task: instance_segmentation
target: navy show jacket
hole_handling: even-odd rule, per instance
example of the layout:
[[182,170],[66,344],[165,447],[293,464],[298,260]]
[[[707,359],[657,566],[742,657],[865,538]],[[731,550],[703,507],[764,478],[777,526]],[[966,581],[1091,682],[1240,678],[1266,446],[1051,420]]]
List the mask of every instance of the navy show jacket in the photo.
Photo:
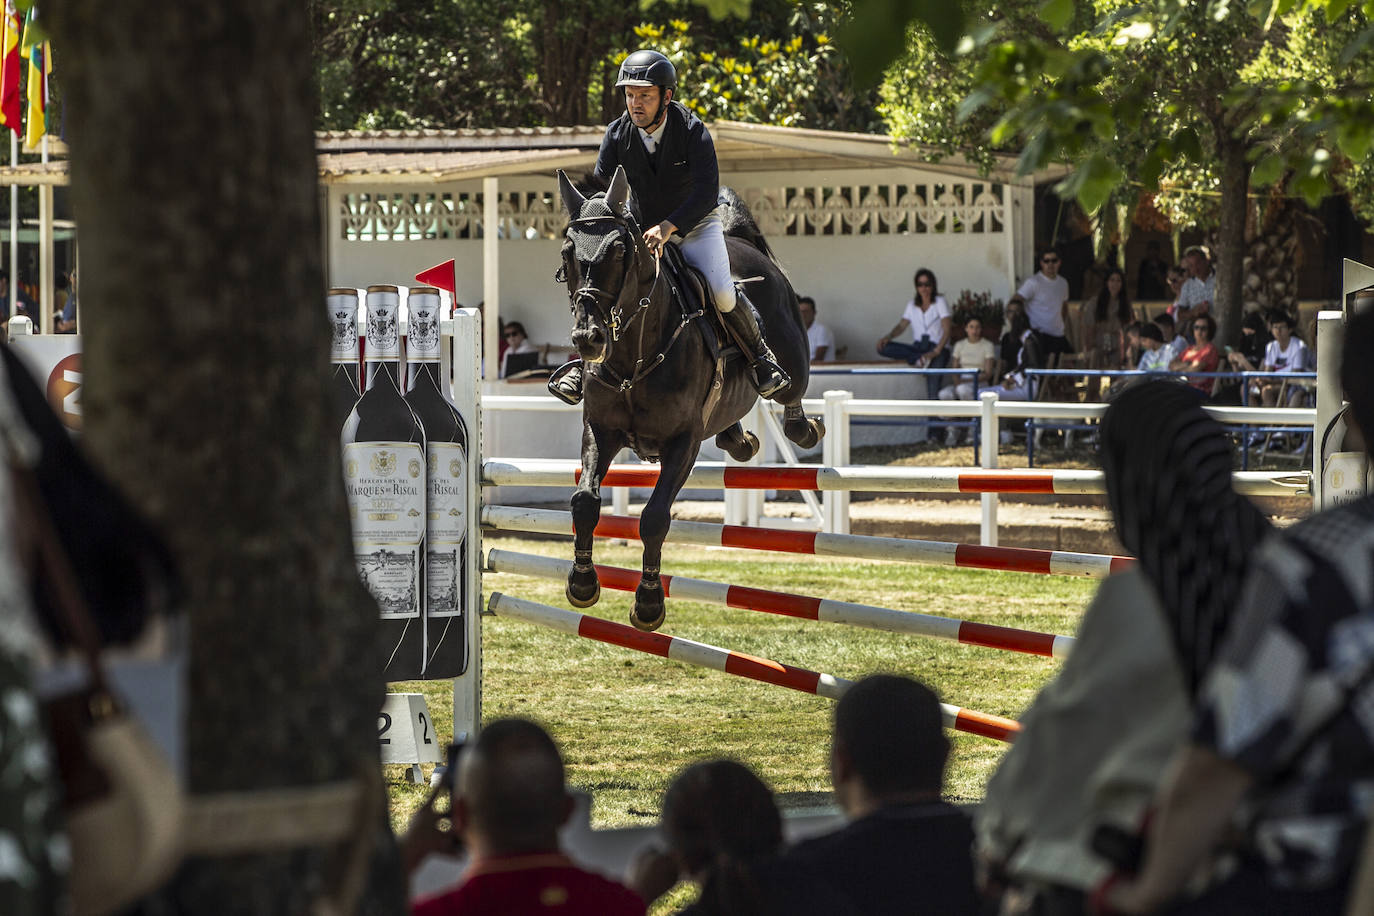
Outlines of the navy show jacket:
[[637,128],[626,113],[607,127],[597,158],[594,174],[607,181],[613,177],[617,164],[624,167],[646,228],[668,219],[684,237],[717,205],[719,174],[713,141],[704,123],[679,102],[671,101],[662,124],[654,135],[657,142],[655,153],[649,153]]

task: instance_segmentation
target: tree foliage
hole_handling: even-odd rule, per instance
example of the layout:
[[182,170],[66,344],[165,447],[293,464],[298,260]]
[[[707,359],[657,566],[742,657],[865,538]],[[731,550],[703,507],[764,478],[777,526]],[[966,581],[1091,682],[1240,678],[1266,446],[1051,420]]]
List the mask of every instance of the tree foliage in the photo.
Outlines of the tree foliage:
[[[682,72],[680,99],[708,118],[853,130],[874,129],[878,124],[873,90],[855,91],[846,59],[832,39],[847,9],[847,5],[787,0],[729,0],[707,3],[696,0],[659,0],[643,10],[636,3],[610,4],[594,0],[520,0],[499,4],[465,0],[311,0],[315,60],[320,99],[320,128],[500,127],[601,123],[619,114],[624,105],[613,86],[618,60],[637,46],[657,47],[669,55]],[[738,18],[739,3],[753,18]]]
[[[898,135],[936,137],[946,145],[983,142],[1019,153],[1022,174],[1062,161],[1075,168],[1056,190],[1109,219],[1148,190],[1166,215],[1187,220],[1213,220],[1222,257],[1216,297],[1223,326],[1233,330],[1239,324],[1241,252],[1250,190],[1279,184],[1313,202],[1335,188],[1363,193],[1374,132],[1374,32],[1369,24],[1374,2],[1356,5],[1346,0],[1137,0],[1026,0],[952,8],[964,18],[963,38],[951,54],[941,32],[918,22],[908,47],[887,73],[883,110]],[[922,96],[912,90],[926,74],[951,73],[950,92]],[[957,112],[957,126],[941,128],[952,108]]]

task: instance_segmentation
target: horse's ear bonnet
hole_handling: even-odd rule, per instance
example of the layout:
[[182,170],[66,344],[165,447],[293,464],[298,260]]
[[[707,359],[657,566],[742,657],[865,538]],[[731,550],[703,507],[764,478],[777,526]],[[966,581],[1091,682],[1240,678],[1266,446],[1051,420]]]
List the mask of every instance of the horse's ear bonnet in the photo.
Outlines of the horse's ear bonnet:
[[566,236],[573,246],[574,257],[581,263],[594,263],[601,260],[609,246],[621,238],[621,233],[583,227],[580,223],[600,218],[631,219],[626,202],[629,191],[628,182],[622,167],[618,167],[609,188],[604,196],[583,197],[563,172],[559,171],[560,192],[573,220],[566,232]]

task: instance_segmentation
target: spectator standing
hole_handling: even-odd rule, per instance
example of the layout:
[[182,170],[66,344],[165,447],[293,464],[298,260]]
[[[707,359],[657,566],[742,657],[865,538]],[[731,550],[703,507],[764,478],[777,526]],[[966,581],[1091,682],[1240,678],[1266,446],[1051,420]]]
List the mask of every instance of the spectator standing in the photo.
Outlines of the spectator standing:
[[1152,240],[1147,243],[1146,254],[1137,267],[1137,300],[1142,301],[1172,299],[1167,282],[1169,269],[1160,255],[1160,243],[1156,240]]
[[[1105,905],[1126,913],[1154,912],[1171,903],[1219,847],[1227,833],[1239,828],[1244,836],[1230,873],[1196,899],[1169,911],[1183,913],[1343,913],[1359,848],[1367,832],[1374,789],[1374,735],[1368,715],[1374,666],[1374,584],[1374,496],[1367,496],[1306,519],[1271,536],[1258,552],[1222,650],[1201,691],[1189,743],[1176,757],[1156,800],[1143,869],[1137,878],[1105,882],[1099,894]],[[1346,325],[1340,378],[1368,452],[1374,437],[1374,312],[1361,312]]]
[[800,312],[807,331],[811,363],[832,362],[836,359],[834,335],[829,328],[816,320],[817,310],[815,300],[807,295],[798,298]]
[[[965,324],[965,337],[954,344],[952,366],[961,369],[977,370],[977,375],[950,375],[945,377],[948,384],[940,388],[938,395],[941,400],[971,400],[980,385],[990,384],[993,380],[997,357],[994,345],[982,336],[982,321],[976,317],[970,317]],[[946,429],[946,445],[951,447],[958,444],[961,429],[951,426]]]
[[[1276,311],[1271,315],[1269,327],[1273,338],[1266,347],[1261,366],[1263,371],[1288,373],[1306,371],[1310,365],[1310,352],[1305,343],[1293,334],[1292,322],[1286,312]],[[1265,378],[1257,381],[1255,386],[1264,406],[1269,407],[1276,406],[1283,384],[1283,379]],[[1290,400],[1306,396],[1304,390],[1294,387],[1289,396]]]
[[1137,561],[1136,567],[1105,579],[1081,620],[1074,651],[1021,718],[1022,730],[987,785],[987,795],[976,816],[980,860],[989,864],[988,878],[1014,898],[1035,900],[1029,912],[1083,914],[1086,896],[1113,868],[1092,842],[1100,827],[1127,841],[1135,835],[1169,758],[1186,741],[1193,701],[1216,655],[1255,550],[1271,529],[1262,512],[1232,489],[1231,448],[1227,433],[1183,386],[1156,379],[1125,388],[1108,409],[1101,426],[1101,459],[1117,536]]
[[[1220,361],[1220,354],[1212,340],[1217,325],[1211,315],[1203,314],[1193,322],[1193,329],[1196,341],[1184,351],[1181,357],[1170,364],[1170,369],[1176,371],[1216,372]],[[1205,397],[1210,397],[1214,389],[1216,379],[1211,377],[1189,379],[1188,384]]]
[[830,766],[836,797],[850,823],[838,831],[803,842],[782,857],[784,862],[844,890],[866,916],[922,912],[952,916],[978,913],[971,859],[972,832],[968,816],[939,798],[950,744],[943,730],[940,700],[929,688],[909,678],[877,674],[857,682],[835,705]]
[[660,830],[669,845],[667,852],[651,848],[640,854],[632,864],[628,884],[647,900],[654,900],[683,878],[695,881],[701,888],[698,900],[679,912],[684,916],[826,916],[858,913],[843,894],[816,876],[785,865],[778,858],[783,846],[782,820],[771,791],[748,767],[731,760],[712,760],[694,764],[675,777],[664,796]]
[[1057,355],[1075,352],[1067,337],[1069,287],[1067,280],[1059,274],[1061,257],[1057,249],[1050,248],[1041,255],[1039,271],[1026,280],[1011,298],[1011,302],[1021,301],[1025,306],[1031,327],[1040,339],[1041,349],[1047,359]]
[[[1122,368],[1125,354],[1125,341],[1124,328],[1133,321],[1133,311],[1125,287],[1125,274],[1120,268],[1113,268],[1108,274],[1091,307],[1083,312],[1084,324],[1082,340],[1086,350],[1087,362],[1086,368],[1098,370],[1113,370]],[[1090,401],[1098,401],[1102,379],[1099,375],[1087,378],[1087,396]]]
[[572,813],[574,803],[565,786],[563,760],[552,738],[540,726],[522,719],[503,719],[487,724],[461,757],[451,809],[452,834],[438,829],[442,814],[435,810],[436,792],[417,813],[400,845],[408,867],[415,868],[428,852],[454,851],[456,834],[471,859],[462,881],[453,891],[414,904],[411,916],[525,916],[529,914],[565,916],[643,916],[646,907],[637,894],[622,885],[576,867],[559,848],[557,831]]
[[503,339],[505,346],[501,352],[499,376],[503,378],[507,376],[507,364],[509,356],[513,354],[537,353],[537,348],[529,341],[523,324],[517,320],[503,324]]
[[1185,332],[1190,328],[1195,329],[1192,322],[1200,316],[1208,314],[1213,300],[1216,276],[1206,249],[1200,246],[1192,246],[1184,253],[1184,262],[1190,275],[1182,287],[1175,305],[1174,318],[1181,332],[1193,340],[1193,336]]

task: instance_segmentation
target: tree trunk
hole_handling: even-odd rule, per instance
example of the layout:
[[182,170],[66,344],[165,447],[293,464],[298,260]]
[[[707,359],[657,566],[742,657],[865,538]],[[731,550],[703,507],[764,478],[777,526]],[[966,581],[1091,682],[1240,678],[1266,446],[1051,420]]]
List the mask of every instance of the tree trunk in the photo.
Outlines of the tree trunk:
[[[307,8],[290,0],[143,0],[137,3],[54,0],[43,9],[60,56],[71,149],[71,192],[81,227],[86,443],[93,456],[165,533],[188,585],[191,644],[187,732],[189,790],[195,793],[248,791],[350,779],[379,764],[374,728],[383,693],[377,610],[356,576],[339,463],[339,434],[326,414],[327,328],[324,313]],[[168,890],[167,901],[176,911],[201,914],[305,913],[330,880],[331,849],[316,847],[291,852],[188,861]],[[393,842],[378,845],[364,913],[401,913],[406,905]],[[375,833],[389,838],[379,810]]]
[[1250,170],[1244,143],[1218,131],[1218,146],[1221,192],[1220,211],[1217,230],[1217,249],[1214,253],[1214,268],[1217,272],[1212,313],[1218,325],[1217,345],[1238,342],[1243,307],[1245,236]]

